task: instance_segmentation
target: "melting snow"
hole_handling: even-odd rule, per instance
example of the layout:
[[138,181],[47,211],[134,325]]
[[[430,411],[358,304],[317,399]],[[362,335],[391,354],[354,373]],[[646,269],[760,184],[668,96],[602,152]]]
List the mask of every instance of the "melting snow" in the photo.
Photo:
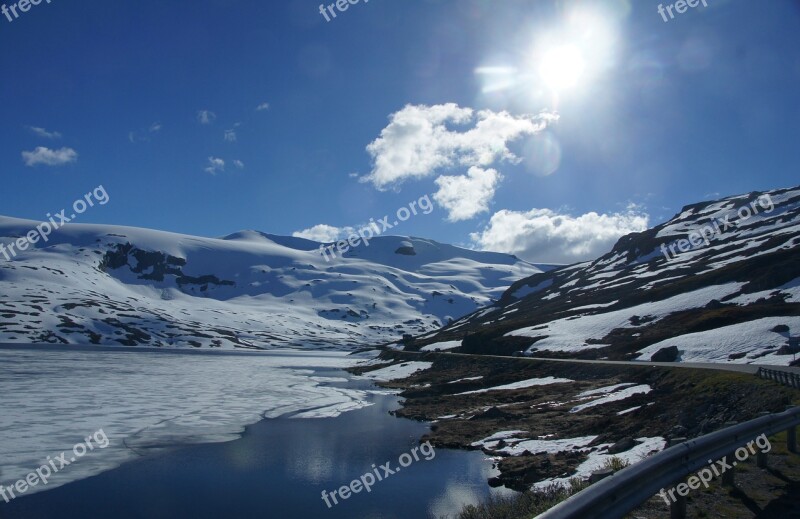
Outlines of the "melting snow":
[[560,378],[549,376],[542,378],[535,378],[499,386],[470,391],[456,394],[454,396],[489,392],[490,391],[511,390],[560,383],[574,382],[572,379]]
[[374,380],[388,381],[406,378],[419,371],[428,369],[432,366],[432,362],[418,362],[414,361],[390,366],[363,374],[363,376]]
[[438,349],[443,351],[455,348],[460,347],[462,341],[448,341],[435,343],[421,348],[421,351],[429,352]]
[[570,413],[576,413],[588,408],[612,402],[626,399],[637,394],[645,394],[649,393],[653,390],[649,385],[643,384],[630,387],[613,392],[601,398],[573,407],[570,411]]
[[586,479],[594,472],[603,469],[607,461],[615,457],[628,462],[630,464],[634,464],[646,457],[651,453],[658,452],[664,449],[666,445],[666,440],[661,437],[655,437],[651,438],[643,437],[636,440],[640,443],[631,449],[627,451],[615,454],[608,454],[607,450],[612,444],[604,444],[600,446],[598,451],[590,453],[587,459],[577,467],[576,471],[572,476],[561,478],[552,478],[535,483],[532,488],[535,489],[544,489],[552,485],[556,485],[567,487],[570,485],[569,480],[575,477]]

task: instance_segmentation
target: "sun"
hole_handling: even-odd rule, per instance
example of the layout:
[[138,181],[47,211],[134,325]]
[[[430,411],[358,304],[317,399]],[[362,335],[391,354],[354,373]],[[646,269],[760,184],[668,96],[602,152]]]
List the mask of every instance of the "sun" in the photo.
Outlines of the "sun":
[[520,46],[516,53],[504,57],[501,63],[485,63],[475,69],[482,82],[482,94],[503,99],[520,99],[524,102],[538,103],[545,98],[553,105],[589,94],[593,89],[615,65],[620,35],[618,20],[626,14],[578,7],[565,11],[555,18],[532,28],[527,36],[523,34],[520,39],[526,39],[531,43]]
[[568,44],[551,48],[543,53],[539,66],[538,72],[543,83],[553,90],[558,92],[576,87],[580,84],[586,70],[586,63],[583,51],[576,45]]

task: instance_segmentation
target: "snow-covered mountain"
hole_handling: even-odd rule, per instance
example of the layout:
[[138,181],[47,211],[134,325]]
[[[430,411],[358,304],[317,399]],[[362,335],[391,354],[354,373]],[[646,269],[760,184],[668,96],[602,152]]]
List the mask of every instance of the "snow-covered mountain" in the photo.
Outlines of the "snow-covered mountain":
[[537,274],[514,284],[496,304],[458,320],[444,330],[418,338],[411,349],[459,348],[466,352],[508,354],[522,350],[542,356],[651,360],[653,355],[662,360],[789,364],[800,347],[800,187],[738,196],[687,206],[671,220],[650,230],[621,237],[612,251],[596,260]]
[[[127,227],[69,224],[10,260],[0,256],[0,342],[79,344],[265,348],[344,348],[395,341],[404,334],[423,334],[496,300],[514,281],[540,271],[537,267],[506,254],[473,251],[418,238],[384,236],[347,252],[344,257],[325,261],[320,252],[321,243],[246,230],[220,239],[205,238]],[[0,243],[9,244],[28,234],[40,222],[0,217]]]

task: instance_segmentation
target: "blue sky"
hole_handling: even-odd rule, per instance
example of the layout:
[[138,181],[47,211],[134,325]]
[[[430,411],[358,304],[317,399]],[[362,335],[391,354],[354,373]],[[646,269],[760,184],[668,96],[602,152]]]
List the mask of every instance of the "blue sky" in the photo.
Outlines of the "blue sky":
[[589,258],[608,249],[621,234],[667,220],[685,204],[722,195],[798,185],[800,118],[800,1],[774,0],[757,4],[743,0],[714,0],[664,23],[656,1],[462,0],[363,0],[326,23],[316,1],[197,0],[190,2],[121,2],[53,0],[33,7],[11,22],[0,15],[0,100],[0,148],[3,192],[1,214],[39,220],[102,183],[112,201],[81,215],[80,222],[130,225],[217,237],[242,229],[331,239],[336,232],[385,216],[426,194],[439,203],[435,212],[411,218],[392,231],[468,246],[514,252],[531,260],[563,262]]

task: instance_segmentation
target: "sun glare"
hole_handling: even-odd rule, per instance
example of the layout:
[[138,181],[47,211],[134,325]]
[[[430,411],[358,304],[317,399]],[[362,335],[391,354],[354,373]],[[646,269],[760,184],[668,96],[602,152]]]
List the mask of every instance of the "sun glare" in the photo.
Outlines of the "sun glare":
[[555,99],[561,99],[567,94],[573,96],[585,93],[605,70],[613,64],[618,36],[613,13],[586,9],[575,9],[566,13],[544,30],[540,27],[530,35],[531,46],[520,51],[518,62],[493,63],[476,68],[475,73],[483,80],[483,94],[511,96],[521,95],[531,97],[551,96]]
[[610,60],[615,36],[609,20],[600,14],[586,11],[573,11],[562,25],[539,37],[535,43],[529,65],[538,75],[538,80],[556,94],[585,87]]
[[559,91],[572,88],[579,84],[585,71],[586,63],[582,52],[576,45],[566,45],[557,47],[545,52],[542,56],[538,72],[543,82],[550,88],[554,90]]

